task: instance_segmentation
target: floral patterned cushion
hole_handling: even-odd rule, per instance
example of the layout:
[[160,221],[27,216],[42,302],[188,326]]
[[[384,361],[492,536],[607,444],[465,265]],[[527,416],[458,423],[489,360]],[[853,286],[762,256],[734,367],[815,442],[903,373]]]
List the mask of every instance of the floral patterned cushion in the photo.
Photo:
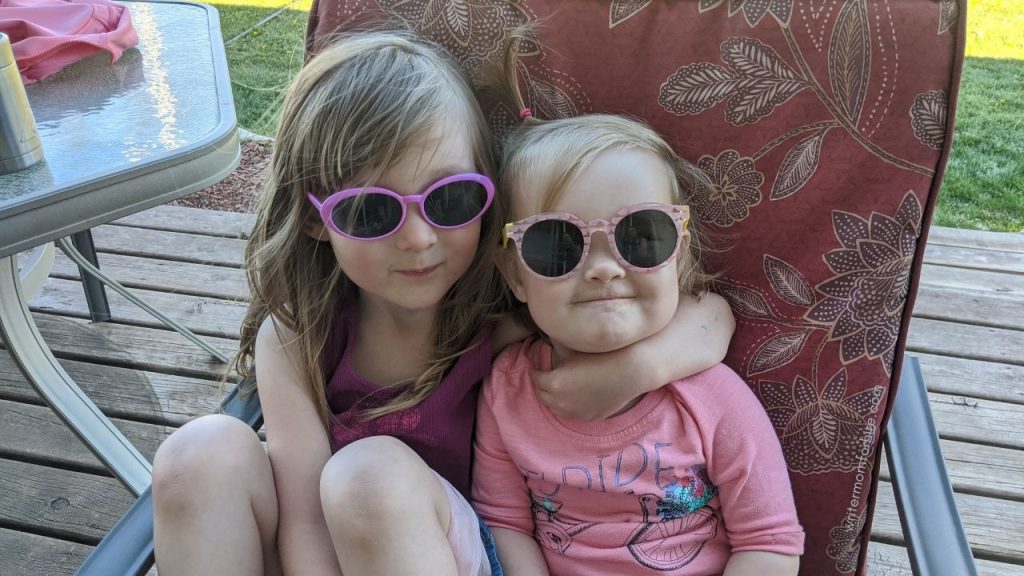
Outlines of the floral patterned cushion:
[[[731,302],[739,323],[727,361],[747,381],[763,403],[782,441],[807,542],[801,575],[863,574],[880,455],[879,442],[891,407],[924,248],[925,235],[948,154],[963,45],[962,4],[955,0],[614,0],[608,3],[583,0],[319,0],[310,17],[309,39],[316,39],[368,13],[399,17],[446,47],[474,75],[499,56],[508,28],[529,21],[540,21],[539,43],[528,46],[529,91],[536,115],[550,117],[593,112],[628,113],[646,119],[714,183],[695,200],[695,212],[724,242],[726,250],[710,256],[711,268],[722,273],[715,289]],[[517,122],[515,111],[492,105],[486,111],[497,133]]]

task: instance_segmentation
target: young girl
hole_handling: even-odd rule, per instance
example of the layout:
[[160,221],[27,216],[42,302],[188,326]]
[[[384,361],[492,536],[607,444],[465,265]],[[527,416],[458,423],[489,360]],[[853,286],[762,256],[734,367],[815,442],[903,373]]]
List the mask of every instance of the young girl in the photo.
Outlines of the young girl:
[[[492,574],[478,519],[468,503],[471,445],[478,388],[497,349],[525,335],[523,328],[487,321],[485,315],[501,306],[500,281],[489,255],[504,217],[495,209],[488,138],[480,110],[462,73],[432,45],[400,33],[364,33],[344,38],[309,61],[293,80],[284,101],[269,178],[246,254],[253,299],[243,326],[237,368],[247,375],[253,362],[266,423],[267,449],[244,424],[224,416],[206,416],[183,427],[162,445],[153,464],[156,552],[160,574]],[[723,357],[731,331],[731,317],[721,302],[692,304],[659,336],[610,359],[577,359],[576,365],[547,383],[552,405],[580,406],[577,417],[613,413],[632,397],[677,372],[685,375],[706,368]],[[676,347],[690,351],[665,368],[650,361]],[[629,371],[641,371],[624,392],[616,380]],[[687,327],[703,322],[707,331]]]
[[613,354],[658,332],[672,321],[682,293],[703,292],[707,279],[697,263],[698,245],[683,194],[684,164],[655,132],[638,122],[614,116],[592,115],[544,123],[529,118],[507,141],[500,180],[511,209],[503,233],[507,248],[499,255],[502,271],[516,298],[524,303],[543,336],[508,348],[496,361],[479,400],[474,467],[473,505],[491,529],[506,575],[603,574],[772,575],[796,575],[804,536],[797,519],[786,466],[777,436],[759,401],[737,375],[723,364],[634,398],[620,413],[594,422],[554,416],[533,393],[533,374],[556,368],[575,352]]

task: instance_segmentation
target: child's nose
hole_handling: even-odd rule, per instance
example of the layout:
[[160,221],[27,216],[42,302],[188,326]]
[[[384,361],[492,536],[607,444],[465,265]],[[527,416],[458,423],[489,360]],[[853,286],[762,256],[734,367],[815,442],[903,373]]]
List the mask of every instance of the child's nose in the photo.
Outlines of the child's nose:
[[396,235],[397,247],[402,250],[418,252],[425,250],[437,242],[436,230],[423,216],[418,209],[410,207],[404,223]]
[[626,271],[617,259],[605,234],[594,234],[591,238],[589,251],[584,267],[585,277],[589,280],[605,283],[625,276]]

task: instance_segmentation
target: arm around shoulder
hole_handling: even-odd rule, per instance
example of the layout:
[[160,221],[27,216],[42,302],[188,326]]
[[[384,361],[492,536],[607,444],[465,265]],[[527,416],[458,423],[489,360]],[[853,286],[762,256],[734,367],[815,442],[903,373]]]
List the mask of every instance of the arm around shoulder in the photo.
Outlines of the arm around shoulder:
[[729,305],[721,296],[709,293],[699,299],[681,294],[679,305],[672,320],[664,329],[644,340],[617,351],[604,354],[576,354],[556,370],[535,375],[538,396],[555,414],[589,420],[604,418],[616,413],[638,396],[657,389],[670,382],[689,377],[719,364],[725,357],[735,326],[735,322]]

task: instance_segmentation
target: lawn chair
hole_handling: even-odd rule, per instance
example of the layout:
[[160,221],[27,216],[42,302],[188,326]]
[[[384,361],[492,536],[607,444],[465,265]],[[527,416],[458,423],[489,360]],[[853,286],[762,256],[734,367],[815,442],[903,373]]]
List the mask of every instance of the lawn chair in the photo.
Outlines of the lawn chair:
[[[672,1],[494,0],[476,2],[323,0],[314,3],[307,34],[310,49],[331,32],[361,23],[364,15],[396,17],[449,49],[474,77],[499,57],[507,29],[537,20],[539,42],[527,47],[524,73],[534,114],[548,118],[590,112],[628,113],[646,120],[707,175],[712,185],[697,196],[693,209],[723,241],[724,251],[707,255],[712,269],[722,273],[715,289],[730,301],[739,322],[727,361],[760,397],[779,435],[790,470],[799,516],[808,536],[800,574],[819,576],[864,573],[880,464],[879,442],[884,439],[912,568],[917,575],[970,575],[976,573],[946,474],[919,369],[903,353],[929,226],[949,152],[965,36],[963,1],[948,0],[865,1],[727,0]],[[118,574],[125,569],[106,560],[122,527],[119,523],[98,548],[81,573]],[[518,123],[517,111],[491,103],[484,109],[497,135]]]

